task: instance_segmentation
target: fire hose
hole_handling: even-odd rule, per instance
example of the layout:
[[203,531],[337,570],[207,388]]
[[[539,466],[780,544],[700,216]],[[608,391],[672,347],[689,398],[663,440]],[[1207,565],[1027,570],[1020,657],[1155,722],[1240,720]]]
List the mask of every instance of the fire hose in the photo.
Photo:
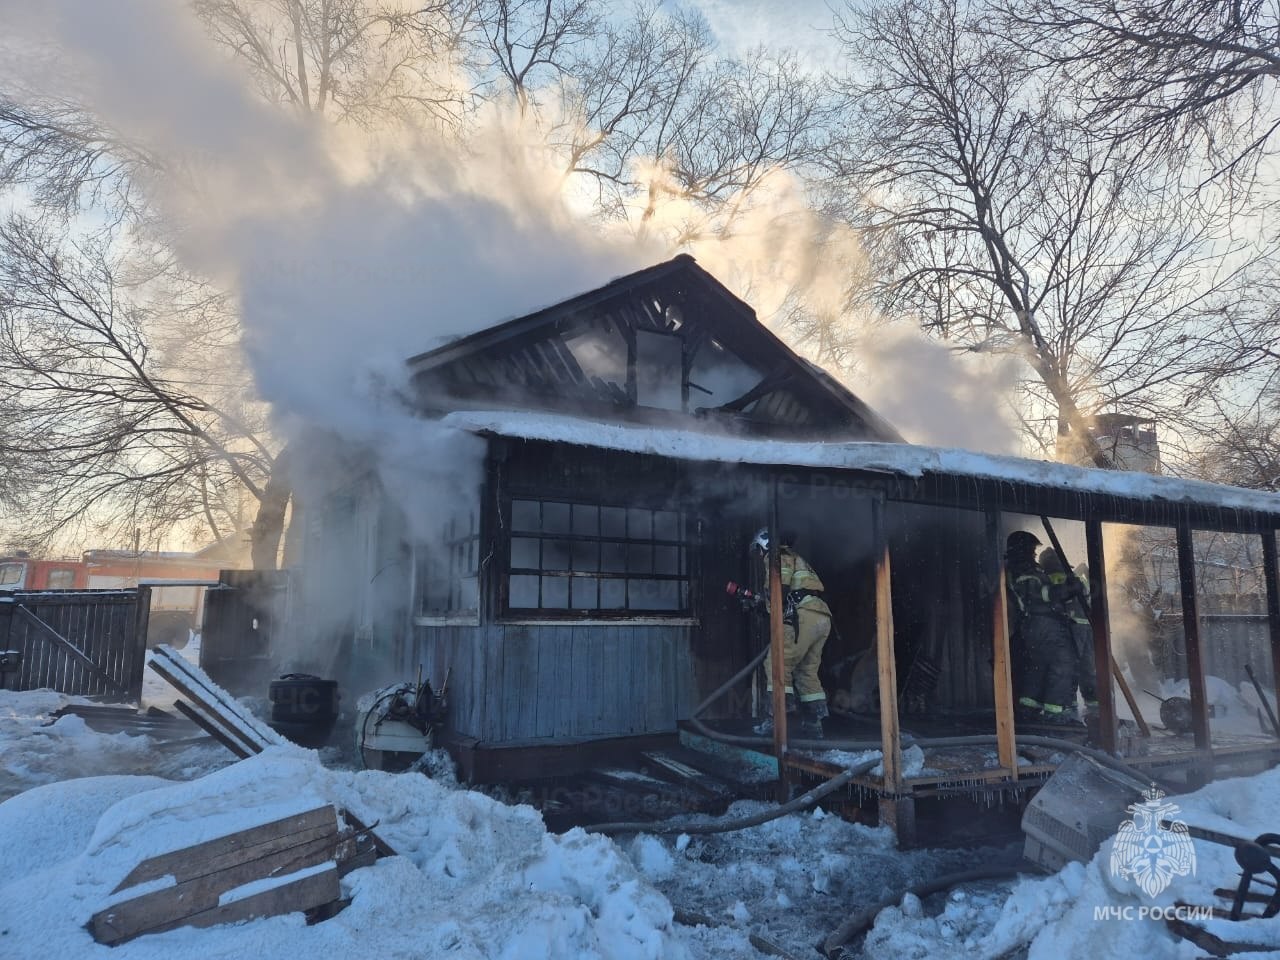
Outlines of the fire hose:
[[[741,670],[713,692],[693,710],[689,725],[708,738],[727,743],[745,746],[772,746],[772,738],[727,734],[714,730],[698,719],[699,715],[746,677],[768,656],[770,648],[766,647]],[[1145,782],[1152,781],[1150,774],[1142,772],[1106,752],[1065,739],[1028,735],[1017,735],[1014,740],[1018,746],[1037,747],[1082,754],[1104,766]],[[992,734],[923,739],[904,734],[900,742],[903,748],[914,746],[938,748],[972,746],[988,746],[997,742],[996,736]],[[801,749],[816,750],[831,749],[853,751],[879,750],[883,747],[880,740],[825,740],[791,740],[791,744]]]
[[[743,819],[682,826],[636,822],[621,822],[598,824],[585,828],[592,833],[647,833],[661,835],[684,833],[717,833],[741,830],[782,817],[812,804],[874,768],[881,760],[877,757],[859,762],[798,798],[770,811]],[[733,745],[753,747],[772,746],[772,739],[764,737],[724,734],[699,721],[698,716],[758,667],[770,653],[767,646],[738,672],[714,691],[691,712],[690,726],[708,738]],[[1072,741],[1043,736],[1015,736],[1017,746],[1037,747],[1081,754],[1102,765],[1144,782],[1152,782],[1153,778],[1107,753]],[[971,746],[989,746],[997,743],[996,735],[978,735],[941,738],[918,739],[905,734],[899,743],[903,747],[941,748]],[[880,751],[883,745],[880,740],[824,740],[790,740],[795,747],[812,750]],[[1169,785],[1155,781],[1169,793],[1177,792]]]

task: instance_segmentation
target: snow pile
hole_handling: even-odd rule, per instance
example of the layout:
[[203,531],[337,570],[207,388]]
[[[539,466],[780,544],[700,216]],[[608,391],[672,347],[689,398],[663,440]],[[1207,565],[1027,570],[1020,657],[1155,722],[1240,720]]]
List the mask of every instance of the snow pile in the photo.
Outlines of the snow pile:
[[[1273,734],[1256,690],[1246,681],[1236,687],[1226,680],[1209,674],[1205,678],[1206,700],[1212,708],[1211,731],[1215,733],[1246,736],[1250,735],[1270,738]],[[1166,679],[1161,682],[1157,692],[1162,698],[1177,697],[1190,698],[1190,681]]]
[[0,801],[29,789],[74,777],[83,777],[127,772],[170,778],[191,778],[227,764],[233,760],[224,748],[212,742],[159,750],[151,738],[124,733],[104,734],[91,730],[82,718],[68,714],[49,724],[49,714],[69,704],[90,704],[88,700],[45,690],[21,692],[0,691]]
[[[688,955],[674,933],[671,905],[645,881],[612,841],[575,830],[561,837],[549,835],[533,808],[507,806],[476,793],[452,789],[424,777],[326,770],[311,753],[290,747],[277,747],[190,782],[175,783],[152,777],[98,777],[45,785],[0,804],[0,877],[0,953],[15,960],[107,954],[120,959],[183,956],[294,960],[298,956],[423,956],[447,952],[456,957],[591,957],[645,960]],[[96,945],[83,925],[113,899],[110,892],[142,859],[326,804],[350,808],[402,854],[352,873],[342,882],[353,903],[332,920],[307,928],[300,914],[199,930],[188,928],[144,936],[114,949]]]
[[525,411],[474,411],[451,412],[442,419],[445,425],[472,432],[491,432],[502,436],[551,441],[692,460],[805,466],[886,472],[912,477],[939,474],[1027,483],[1081,493],[1092,493],[1132,499],[1206,503],[1225,508],[1280,515],[1280,497],[1273,493],[1141,472],[1105,470],[954,449],[885,442],[824,442],[744,439],[711,432],[618,425],[555,414]]
[[[1240,874],[1230,847],[1195,840],[1196,868],[1192,876],[1178,877],[1154,899],[1146,897],[1133,879],[1112,876],[1109,866],[1113,840],[1107,840],[1089,864],[1072,863],[1053,876],[1021,880],[1013,886],[988,884],[949,894],[940,912],[924,910],[911,898],[880,913],[863,946],[864,956],[915,958],[998,958],[1026,948],[1028,960],[1061,960],[1066,957],[1124,958],[1137,957],[1197,957],[1204,952],[1171,934],[1162,917],[1142,913],[1144,908],[1171,908],[1178,904],[1230,906],[1213,894],[1216,887],[1235,888]],[[1280,768],[1253,777],[1219,781],[1189,795],[1172,798],[1180,809],[1173,817],[1195,826],[1249,839],[1280,828]],[[1276,952],[1249,956],[1280,956],[1280,917],[1269,920],[1191,920],[1224,940],[1275,946]]]

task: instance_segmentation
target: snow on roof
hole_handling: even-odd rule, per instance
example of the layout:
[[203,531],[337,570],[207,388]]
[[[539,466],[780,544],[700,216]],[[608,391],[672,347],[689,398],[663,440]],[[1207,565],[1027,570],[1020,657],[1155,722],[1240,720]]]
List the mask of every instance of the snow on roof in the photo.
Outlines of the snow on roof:
[[711,432],[609,423],[550,413],[523,411],[475,410],[452,412],[444,417],[444,424],[473,433],[485,432],[507,437],[548,441],[689,460],[784,466],[845,469],[918,477],[929,474],[1011,482],[1121,498],[1193,503],[1280,516],[1280,494],[1205,482],[1136,472],[1107,470],[954,449],[895,443],[858,441],[793,441],[739,438]]

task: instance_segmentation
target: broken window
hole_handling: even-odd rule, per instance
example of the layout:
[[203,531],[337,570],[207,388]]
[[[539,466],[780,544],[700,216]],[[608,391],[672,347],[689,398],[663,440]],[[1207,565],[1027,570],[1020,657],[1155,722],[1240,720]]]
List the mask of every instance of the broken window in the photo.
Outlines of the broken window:
[[521,615],[552,614],[584,617],[617,616],[630,612],[653,616],[691,616],[689,524],[682,512],[544,500],[512,499],[508,551],[507,612]]
[[688,379],[690,391],[689,405],[691,409],[719,407],[732,402],[746,395],[764,379],[764,374],[744,362],[713,338],[701,344],[693,356]]
[[442,526],[440,537],[435,542],[418,546],[419,614],[424,617],[475,617],[478,612],[479,519],[477,510],[473,509],[452,516]]
[[683,340],[677,335],[640,330],[636,334],[637,363],[636,376],[637,403],[641,406],[672,410],[682,410],[684,405],[683,396]]

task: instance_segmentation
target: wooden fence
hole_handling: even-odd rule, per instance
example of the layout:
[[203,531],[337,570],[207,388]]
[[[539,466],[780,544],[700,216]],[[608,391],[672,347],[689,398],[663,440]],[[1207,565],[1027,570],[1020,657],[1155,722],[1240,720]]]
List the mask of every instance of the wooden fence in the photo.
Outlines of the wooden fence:
[[11,651],[21,660],[17,667],[0,675],[4,687],[13,690],[50,689],[73,695],[92,696],[113,701],[139,701],[141,692],[150,601],[149,586],[120,590],[34,591],[0,593],[0,651]]
[[[1265,613],[1211,613],[1200,614],[1201,640],[1206,675],[1218,677],[1237,687],[1248,682],[1245,666],[1250,665],[1263,686],[1274,688],[1269,622]],[[1182,617],[1164,617],[1157,632],[1157,659],[1162,661],[1168,675],[1178,679],[1186,678],[1185,644]]]

